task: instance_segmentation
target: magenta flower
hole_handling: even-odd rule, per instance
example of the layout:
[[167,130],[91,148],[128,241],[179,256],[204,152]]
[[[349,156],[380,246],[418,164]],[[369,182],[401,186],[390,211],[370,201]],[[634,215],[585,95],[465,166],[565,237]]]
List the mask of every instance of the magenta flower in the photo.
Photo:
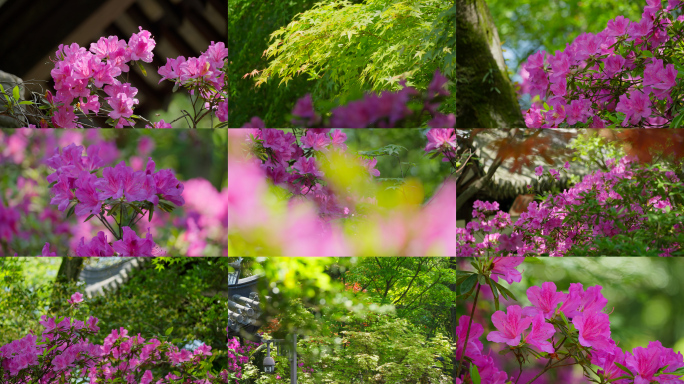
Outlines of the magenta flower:
[[542,176],[542,175],[544,172],[543,166],[539,165],[541,166],[536,167],[535,170],[535,175],[539,177]]
[[432,128],[427,134],[428,143],[425,148],[425,151],[430,151],[434,149],[441,148],[451,150],[456,148],[456,137],[455,132],[453,128]]
[[332,132],[332,136],[331,143],[332,147],[340,150],[345,151],[347,150],[347,145],[343,143],[346,141],[347,135],[340,130],[341,129],[337,129]]
[[301,148],[311,148],[315,151],[321,151],[325,149],[331,142],[330,138],[324,133],[317,134],[311,131],[307,131],[305,135],[301,139]]
[[608,77],[611,77],[617,73],[624,70],[625,58],[618,54],[614,54],[602,60],[604,64],[604,71]]
[[41,256],[56,256],[58,255],[54,252],[50,252],[50,245],[47,241],[42,249]]
[[554,169],[550,169],[549,171],[552,176],[557,180],[559,180],[560,179],[558,170]]
[[127,97],[124,93],[120,93],[113,97],[108,100],[109,105],[112,107],[112,111],[109,112],[108,116],[114,119],[127,118],[131,117],[133,113],[133,106],[137,100],[132,98]]
[[631,21],[623,16],[617,16],[616,18],[608,21],[606,31],[608,32],[608,36],[615,37],[623,35],[627,32],[627,28]]
[[[482,335],[484,329],[482,325],[474,322],[471,325],[468,340],[468,344],[465,348],[465,355],[472,358],[480,355],[483,348],[482,342],[478,339]],[[470,317],[465,315],[460,317],[459,322],[456,328],[457,345],[456,346],[456,357],[460,358],[463,351],[469,322],[470,322]]]
[[300,157],[292,166],[295,170],[299,171],[299,173],[303,175],[307,174],[311,174],[317,177],[321,177],[325,174],[323,172],[316,169],[315,164],[315,159],[313,158],[306,159],[305,157]]
[[594,286],[587,288],[586,292],[585,292],[581,283],[571,283],[570,286],[569,293],[566,300],[563,304],[560,309],[569,319],[579,315],[584,312],[598,312],[602,310],[607,303],[607,299],[600,293],[602,286]]
[[487,336],[487,340],[494,342],[502,342],[512,346],[516,346],[520,344],[522,332],[528,328],[532,321],[531,317],[521,318],[521,306],[514,305],[507,308],[508,313],[507,314],[502,311],[496,311],[492,316],[492,322],[498,331],[492,331]]
[[14,234],[18,234],[18,225],[20,218],[20,212],[12,207],[5,207],[1,198],[0,201],[0,239],[10,241]]
[[59,211],[64,211],[75,196],[69,185],[69,180],[67,175],[63,173],[58,176],[58,181],[51,189],[51,191],[54,195],[49,204],[53,204],[58,205]]
[[156,187],[156,193],[161,195],[161,198],[168,200],[178,206],[184,205],[185,201],[182,195],[184,188],[183,184],[178,181],[172,171],[168,169],[162,169],[155,173],[153,176]]
[[527,296],[531,303],[540,310],[546,319],[554,318],[557,305],[566,300],[567,294],[557,291],[556,285],[552,282],[543,282],[541,289],[537,286],[530,287],[527,291]]
[[76,256],[82,257],[95,256],[115,256],[114,250],[107,240],[107,236],[105,235],[103,231],[99,231],[96,237],[92,239],[86,245],[85,238],[82,236],[80,242],[76,249]]
[[607,314],[600,312],[584,312],[583,314],[572,319],[572,323],[579,332],[579,340],[580,344],[586,347],[592,347],[595,349],[608,349],[615,345],[613,341],[610,338],[610,327],[609,318]]
[[[298,100],[292,112],[292,114],[298,117],[309,120],[314,118],[316,114],[315,113],[313,107],[312,99],[310,94],[306,94],[306,95]],[[300,124],[299,120],[293,118],[293,124]]]
[[377,160],[378,159],[375,158],[371,159],[363,159],[363,162],[364,166],[369,173],[373,176],[380,176],[380,171],[376,169],[375,170],[376,163],[377,165]]
[[67,302],[73,305],[73,304],[77,304],[83,301],[83,296],[81,293],[77,292],[76,291]]
[[[596,350],[591,353],[591,363],[596,365],[601,368],[596,372],[608,379],[615,379],[624,375],[624,371],[618,367],[615,363],[625,365],[625,355],[621,348],[616,346],[611,349],[603,350]],[[616,381],[620,384],[626,384],[626,381]]]
[[515,269],[518,266],[524,261],[524,257],[496,257],[492,259],[491,279],[497,282],[500,276],[511,285],[514,282],[520,282],[522,277],[520,272]]
[[625,359],[626,366],[635,374],[634,384],[648,384],[652,381],[656,380],[655,374],[661,366],[660,356],[661,354],[661,349],[649,344],[648,348],[638,347],[634,348],[632,353],[627,353]]
[[149,227],[144,241],[142,238],[138,237],[136,233],[128,227],[123,227],[123,239],[117,241],[112,244],[112,248],[122,256],[154,256],[152,252],[155,246]]
[[153,55],[152,51],[156,44],[155,40],[151,36],[151,32],[144,30],[139,25],[139,33],[132,35],[128,43],[128,47],[130,50],[130,60],[141,60],[148,63],[151,63],[153,59]]
[[535,347],[544,352],[553,353],[554,349],[548,339],[554,335],[555,329],[553,325],[545,322],[544,316],[540,311],[532,320],[532,329],[525,337],[523,341]]
[[86,216],[91,214],[95,215],[99,214],[101,210],[102,202],[98,197],[98,193],[95,188],[95,185],[97,181],[97,177],[93,174],[83,170],[75,183],[76,188],[75,196],[78,200],[74,213],[79,217]]

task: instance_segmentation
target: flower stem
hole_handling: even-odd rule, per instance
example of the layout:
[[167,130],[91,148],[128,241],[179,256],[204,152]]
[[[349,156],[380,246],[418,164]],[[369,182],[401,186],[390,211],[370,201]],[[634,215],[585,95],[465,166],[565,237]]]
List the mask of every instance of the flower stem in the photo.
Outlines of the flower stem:
[[476,306],[481,285],[477,281],[477,288],[471,313],[468,326],[466,332],[465,342],[464,342],[462,354],[457,367],[456,372],[456,376],[457,378],[460,372],[463,359],[464,359],[468,341],[469,336],[469,332],[472,324],[474,313]]

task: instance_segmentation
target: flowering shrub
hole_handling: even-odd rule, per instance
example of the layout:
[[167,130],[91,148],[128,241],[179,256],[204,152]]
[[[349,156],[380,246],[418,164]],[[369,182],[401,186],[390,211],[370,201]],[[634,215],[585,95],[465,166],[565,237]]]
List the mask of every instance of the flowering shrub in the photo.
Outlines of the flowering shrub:
[[[139,33],[134,33],[127,42],[115,36],[102,37],[87,50],[74,42],[69,46],[61,44],[56,52],[55,68],[50,71],[55,84],[55,96],[48,90],[45,95],[44,105],[37,108],[41,128],[55,127],[60,128],[83,128],[82,124],[78,122],[76,112],[80,111],[86,118],[91,111],[98,115],[102,110],[109,117],[107,125],[118,128],[135,125],[135,118],[147,121],[147,128],[171,128],[171,124],[163,121],[152,123],[134,114],[134,105],[140,102],[135,97],[138,90],[119,76],[130,71],[129,62],[136,62],[143,74],[147,76],[142,62],[151,63],[156,43],[150,32],[139,27]],[[181,117],[190,118],[189,125],[195,128],[206,115],[216,115],[220,122],[227,122],[227,102],[225,78],[228,51],[223,42],[212,43],[198,58],[186,58],[181,56],[176,59],[168,58],[166,65],[157,69],[163,80],[174,81],[174,93],[181,85],[189,90],[193,106],[193,115],[186,114]],[[11,97],[6,94],[4,89],[0,89],[8,98],[8,111],[14,111],[12,104],[33,106],[38,104],[31,101],[18,102],[18,91]],[[100,99],[107,102],[110,110],[105,110]],[[28,124],[24,116],[15,116],[19,120]],[[197,103],[203,101],[198,109]]]
[[[601,294],[601,285],[589,287],[585,290],[581,283],[571,283],[568,293],[559,292],[554,282],[544,282],[527,290],[527,296],[533,306],[521,308],[517,305],[509,305],[505,312],[499,309],[499,298],[518,301],[512,293],[497,282],[501,277],[510,284],[521,281],[521,273],[515,269],[523,262],[523,257],[493,258],[486,257],[473,260],[474,271],[461,271],[457,286],[463,300],[475,293],[470,316],[461,316],[456,327],[456,356],[459,360],[456,372],[456,383],[478,382],[484,384],[496,383],[500,384],[517,382],[523,371],[522,363],[539,359],[549,359],[543,369],[527,383],[532,383],[550,370],[569,365],[577,364],[581,366],[586,379],[600,383],[616,382],[621,384],[658,382],[663,383],[681,383],[684,375],[684,357],[656,341],[651,341],[646,348],[637,346],[632,352],[624,352],[611,336],[610,315],[603,312],[609,301]],[[483,287],[491,288],[496,309],[490,318],[496,330],[485,335],[488,341],[507,344],[502,354],[513,353],[520,366],[520,372],[516,375],[510,375],[497,367],[490,352],[484,354],[484,347],[480,339],[485,328],[472,320],[479,294]]]
[[[51,318],[42,315],[40,323],[44,328],[40,338],[31,332],[23,338],[0,347],[0,375],[3,383],[14,384],[33,382],[41,383],[64,382],[72,379],[89,379],[92,383],[104,380],[148,383],[172,383],[183,382],[201,384],[218,383],[228,383],[226,370],[220,373],[212,373],[209,368],[213,359],[210,346],[203,344],[193,351],[178,348],[171,343],[154,338],[147,340],[138,335],[131,337],[125,328],[115,329],[105,338],[103,345],[91,344],[87,337],[99,332],[98,319],[91,316],[85,322],[71,317]],[[76,292],[69,301],[72,307],[77,307],[82,300],[82,295]],[[156,382],[152,370],[167,370],[166,376],[158,377]]]
[[[193,256],[226,255],[227,190],[219,191],[206,180],[198,178],[180,182],[172,169],[157,169],[150,156],[155,146],[153,138],[161,135],[144,136],[131,148],[122,148],[123,152],[136,154],[129,157],[129,162],[121,161],[121,152],[115,143],[104,139],[103,133],[96,131],[85,133],[73,131],[58,132],[20,129],[0,133],[0,159],[5,177],[1,181],[4,192],[0,202],[0,209],[4,213],[0,219],[0,255],[35,255],[41,253],[46,256],[153,256],[167,253]],[[207,138],[203,134],[191,135],[193,139]],[[169,214],[176,206],[184,206],[182,210]],[[216,134],[225,140],[225,132]]]
[[[402,186],[396,184],[382,192],[369,180],[380,173],[374,168],[377,162],[375,158],[359,161],[344,152],[346,133],[328,128],[309,128],[301,137],[301,146],[294,134],[272,129],[232,130],[239,143],[247,143],[253,156],[251,165],[229,160],[229,233],[234,226],[236,234],[235,239],[249,239],[259,235],[254,229],[269,223],[269,232],[283,226],[285,231],[272,233],[267,253],[303,256],[339,255],[348,256],[356,253],[422,255],[427,254],[454,255],[453,230],[455,226],[455,193],[453,184],[446,183],[436,198],[421,210],[413,209],[422,199],[419,185],[410,181]],[[428,137],[429,143],[425,150],[436,156],[442,156],[455,167],[455,137],[453,129],[432,129]],[[267,190],[264,176],[283,188],[272,190],[277,195],[289,195],[286,217],[277,218],[266,210],[259,199]],[[352,244],[354,232],[364,234],[364,230],[373,231],[374,235],[383,238],[400,235],[399,239],[391,244]],[[378,150],[359,153],[369,157],[397,153],[401,147],[390,145]],[[383,197],[405,208],[389,212],[379,207],[375,215],[373,205],[385,204]],[[357,227],[346,238],[336,220],[343,218]],[[312,202],[316,208],[317,214],[308,207],[302,201]],[[280,250],[276,244],[283,244]]]
[[[656,166],[635,166],[635,158],[627,156],[618,161],[608,160],[609,172],[598,171],[584,177],[582,181],[562,193],[547,195],[542,202],[532,202],[515,223],[511,222],[510,215],[499,210],[498,203],[475,201],[473,217],[478,219],[467,224],[466,228],[457,228],[458,256],[509,255],[548,255],[553,256],[576,255],[632,255],[669,256],[681,254],[684,234],[681,222],[684,206],[684,186],[674,172],[661,170]],[[558,170],[551,169],[548,174],[558,179]],[[484,236],[481,242],[476,241],[474,233],[480,233]],[[538,178],[545,172],[540,166],[536,171]],[[511,234],[494,233],[511,228]]]
[[676,16],[682,9],[681,0],[669,0],[664,10],[661,0],[648,0],[639,22],[621,16],[609,21],[605,29],[597,34],[583,33],[562,51],[558,51],[553,55],[541,51],[531,55],[521,68],[522,83],[520,93],[528,93],[534,98],[532,107],[524,113],[527,128],[583,127],[602,128],[619,124],[623,127],[682,127],[684,107],[680,77],[684,64],[681,60],[682,49],[678,43],[684,36],[684,16]]

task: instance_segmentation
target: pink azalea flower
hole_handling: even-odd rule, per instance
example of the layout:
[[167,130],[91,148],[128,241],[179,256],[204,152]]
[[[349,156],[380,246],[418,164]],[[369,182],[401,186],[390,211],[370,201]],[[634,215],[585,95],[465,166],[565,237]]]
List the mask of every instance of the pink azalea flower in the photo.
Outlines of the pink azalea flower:
[[514,282],[520,282],[522,277],[521,273],[515,269],[518,266],[524,261],[524,257],[496,257],[492,259],[491,279],[497,282],[500,276],[511,285]]
[[347,135],[340,130],[338,129],[332,131],[332,137],[331,141],[332,147],[340,150],[345,151],[347,150],[347,145],[343,143],[346,141]]
[[325,174],[323,172],[316,169],[315,162],[315,158],[309,158],[308,160],[304,157],[300,157],[292,166],[295,170],[299,171],[299,173],[303,175],[307,174],[311,174],[317,177],[321,177]]
[[54,204],[58,206],[59,211],[65,211],[71,200],[75,198],[73,191],[71,189],[68,176],[63,173],[58,176],[58,182],[51,188],[51,192],[55,196],[51,199],[50,204]]
[[95,185],[97,180],[97,176],[86,171],[82,171],[75,183],[76,188],[75,196],[79,201],[75,208],[74,213],[79,217],[86,216],[91,214],[95,215],[99,214],[101,210],[102,202],[98,197],[98,193],[95,188]]
[[151,36],[151,32],[144,30],[139,25],[139,33],[132,35],[128,43],[128,47],[130,50],[130,56],[131,60],[143,60],[144,62],[151,63],[153,59],[153,55],[152,51],[156,44],[155,40]]
[[608,36],[615,37],[623,35],[627,32],[627,27],[629,26],[630,20],[622,16],[617,16],[616,18],[608,21],[606,31],[608,31]]
[[83,296],[81,293],[77,292],[76,291],[67,302],[71,304],[77,304],[83,301]]
[[325,149],[331,142],[330,138],[324,133],[318,134],[311,131],[307,131],[305,135],[301,139],[301,148],[311,148],[315,151],[321,151]]
[[117,241],[112,244],[112,248],[122,256],[154,256],[152,252],[155,246],[149,227],[144,241],[142,238],[138,237],[136,233],[128,227],[123,227],[123,239]]
[[654,346],[649,345],[648,348],[636,347],[633,349],[633,353],[627,353],[625,359],[626,366],[636,375],[634,379],[634,384],[648,384],[655,380],[655,374],[661,366],[660,357],[661,353],[661,349]]
[[105,235],[103,231],[99,231],[97,235],[86,244],[85,242],[85,238],[81,237],[80,243],[76,249],[76,256],[82,257],[97,256],[115,256],[115,252],[107,240],[107,236]]
[[487,336],[487,340],[494,342],[500,342],[505,343],[511,346],[516,346],[520,344],[522,332],[530,326],[532,319],[528,317],[524,318],[521,317],[521,306],[513,305],[507,308],[508,313],[507,314],[502,311],[496,311],[492,316],[492,321],[497,330],[490,332]]
[[[466,356],[473,358],[480,355],[483,348],[482,342],[478,339],[483,333],[483,325],[473,322],[470,327],[470,331],[468,335],[468,344],[465,348],[465,352]],[[460,358],[464,349],[464,346],[466,338],[466,334],[470,320],[470,316],[464,316],[466,315],[460,317],[459,322],[456,328],[457,345],[456,348],[456,357]]]
[[56,256],[58,255],[54,252],[50,252],[50,245],[47,241],[42,249],[41,256]]
[[610,338],[610,327],[609,318],[607,314],[600,312],[584,312],[583,314],[572,319],[572,323],[579,332],[579,340],[580,344],[586,347],[592,347],[595,349],[605,349],[612,348],[615,344]]
[[540,311],[532,320],[532,329],[525,337],[523,341],[535,347],[544,352],[552,353],[555,351],[548,339],[554,335],[555,329],[553,325],[545,322],[545,317]]
[[557,291],[556,285],[552,282],[543,282],[541,289],[537,286],[533,286],[527,289],[527,296],[531,303],[540,310],[546,319],[552,319],[555,315],[555,311],[558,305],[566,300],[567,294]]
[[172,171],[168,169],[163,169],[154,174],[154,181],[156,188],[156,193],[161,194],[161,198],[168,200],[178,206],[184,205],[185,201],[182,195],[184,188],[183,184],[178,181]]
[[432,128],[427,134],[428,143],[425,148],[425,151],[430,151],[434,149],[441,148],[456,149],[456,137],[455,132],[453,128]]
[[376,169],[375,168],[378,159],[374,158],[372,159],[363,159],[364,166],[369,173],[373,176],[380,176],[380,171]]

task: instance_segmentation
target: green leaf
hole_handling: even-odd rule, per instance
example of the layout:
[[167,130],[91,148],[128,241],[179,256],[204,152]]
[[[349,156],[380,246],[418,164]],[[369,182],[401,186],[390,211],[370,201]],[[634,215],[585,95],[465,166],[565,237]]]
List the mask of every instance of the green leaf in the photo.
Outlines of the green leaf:
[[31,105],[35,104],[31,101],[26,100],[24,101],[19,102],[20,105]]
[[464,294],[472,289],[475,284],[476,284],[478,275],[474,274],[470,276],[461,284],[460,291],[461,294]]
[[13,91],[13,96],[16,102],[17,101],[20,99],[20,92],[19,87],[18,85],[14,87],[12,93]]
[[491,280],[488,276],[487,278],[487,282],[490,287],[491,287],[494,298],[495,304],[495,308],[498,312],[499,308],[499,293],[496,286],[493,284],[493,280]]
[[175,83],[173,88],[172,91],[173,92],[179,91],[178,90],[180,86],[180,83]]
[[74,214],[76,204],[74,204],[69,210],[67,214],[66,218],[68,218],[72,215]]
[[472,364],[470,367],[470,374],[473,384],[481,384],[481,378],[478,369],[476,365]]
[[154,206],[152,206],[149,210],[149,216],[148,221],[151,222],[152,220],[154,210]]
[[501,292],[506,295],[513,299],[513,300],[518,301],[516,297],[507,289],[500,284],[492,280],[492,281]]
[[173,327],[168,328],[165,332],[166,337],[167,336],[171,334],[173,331]]
[[92,214],[91,215],[90,214],[84,222],[86,222],[90,220],[90,219],[96,215]]
[[633,377],[633,375],[629,369],[623,365],[617,362],[614,362],[614,364],[627,373],[631,377]]
[[4,94],[5,94],[5,90],[3,86],[2,85],[1,83],[0,85],[0,92]]
[[684,111],[680,111],[680,115],[676,116],[673,120],[671,126],[671,128],[679,128],[682,124],[682,122],[684,118]]
[[138,66],[145,77],[146,76],[147,76],[146,70],[145,69],[142,63],[143,62],[139,60],[135,61],[137,62]]

